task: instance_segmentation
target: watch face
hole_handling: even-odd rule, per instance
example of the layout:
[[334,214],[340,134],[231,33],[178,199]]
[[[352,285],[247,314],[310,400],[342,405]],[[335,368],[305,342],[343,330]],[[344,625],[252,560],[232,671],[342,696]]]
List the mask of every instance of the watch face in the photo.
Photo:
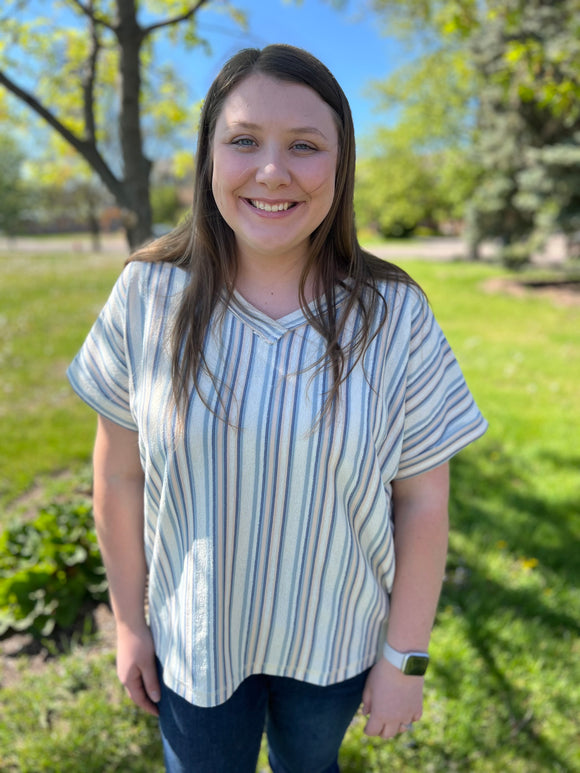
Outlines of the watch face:
[[405,663],[404,672],[406,675],[423,676],[426,672],[429,661],[428,657],[417,655],[409,655]]

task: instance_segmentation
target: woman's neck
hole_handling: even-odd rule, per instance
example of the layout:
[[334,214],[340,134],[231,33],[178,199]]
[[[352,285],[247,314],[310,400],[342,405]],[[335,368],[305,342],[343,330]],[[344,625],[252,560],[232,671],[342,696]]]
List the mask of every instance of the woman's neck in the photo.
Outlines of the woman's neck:
[[[278,319],[300,308],[299,286],[303,268],[303,263],[294,261],[285,264],[242,260],[238,266],[235,282],[235,289],[252,305],[273,319]],[[310,302],[315,296],[314,280],[308,277],[305,289],[306,302]]]

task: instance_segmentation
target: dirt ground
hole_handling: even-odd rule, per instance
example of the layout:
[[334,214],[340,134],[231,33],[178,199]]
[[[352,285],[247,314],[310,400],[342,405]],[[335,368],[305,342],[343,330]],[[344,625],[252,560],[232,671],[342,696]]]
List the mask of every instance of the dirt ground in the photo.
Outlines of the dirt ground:
[[556,305],[566,307],[580,306],[580,281],[546,283],[539,285],[532,285],[524,281],[518,281],[513,279],[493,278],[484,283],[483,288],[485,292],[494,293],[504,293],[514,297],[543,297],[549,299]]
[[[64,654],[71,646],[74,650],[76,638],[74,634],[69,637],[49,641],[47,646],[35,640],[28,634],[14,634],[0,641],[0,689],[5,689],[17,685],[24,671],[27,675],[41,674],[58,655],[59,651]],[[104,603],[99,605],[93,610],[92,619],[94,634],[91,639],[81,645],[88,658],[93,654],[97,654],[114,651],[116,638],[114,620],[110,607]]]

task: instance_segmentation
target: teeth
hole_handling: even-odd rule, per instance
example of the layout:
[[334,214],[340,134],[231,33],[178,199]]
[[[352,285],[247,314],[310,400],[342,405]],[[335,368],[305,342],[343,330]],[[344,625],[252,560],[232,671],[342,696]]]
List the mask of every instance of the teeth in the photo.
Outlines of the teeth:
[[286,202],[272,205],[258,200],[250,200],[252,205],[256,208],[268,212],[272,212],[285,211],[291,206],[291,202]]

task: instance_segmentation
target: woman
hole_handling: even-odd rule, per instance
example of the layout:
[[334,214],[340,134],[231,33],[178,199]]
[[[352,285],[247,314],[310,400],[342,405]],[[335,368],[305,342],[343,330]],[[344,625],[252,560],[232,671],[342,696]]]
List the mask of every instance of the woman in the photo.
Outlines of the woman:
[[[458,366],[419,289],[403,271],[364,252],[357,242],[353,218],[354,134],[348,101],[327,68],[303,50],[278,45],[238,53],[221,69],[205,100],[199,134],[193,208],[190,221],[134,254],[68,374],[74,390],[99,413],[94,459],[94,510],[118,632],[117,674],[135,703],[159,718],[168,771],[254,773],[263,727],[267,730],[271,769],[277,773],[338,771],[337,755],[345,730],[361,702],[368,717],[366,733],[388,739],[420,720],[428,645],[444,570],[447,542],[448,459],[485,431],[485,423],[471,397]],[[143,610],[147,584],[149,621]]]

